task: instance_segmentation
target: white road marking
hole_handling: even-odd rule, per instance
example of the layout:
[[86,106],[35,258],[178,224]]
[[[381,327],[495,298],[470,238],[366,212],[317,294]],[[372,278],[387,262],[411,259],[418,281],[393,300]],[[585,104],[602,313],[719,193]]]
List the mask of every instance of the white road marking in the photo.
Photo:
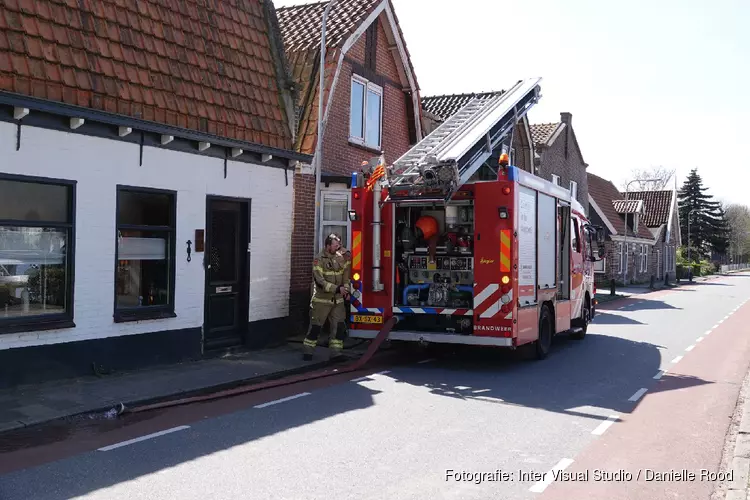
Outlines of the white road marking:
[[375,373],[375,375],[382,375],[387,374],[392,372],[390,370],[386,370],[384,371],[383,371]]
[[717,326],[724,322],[724,319],[722,319],[718,321]]
[[653,379],[658,380],[662,378],[665,373],[666,375],[667,371],[668,370],[660,370],[653,378]]
[[422,364],[429,363],[436,360],[433,358],[429,358],[431,359],[426,359],[418,362],[418,364]]
[[704,333],[704,337],[705,336],[711,335],[709,334],[714,330],[708,330]]
[[368,376],[364,376],[362,377],[361,377],[351,380],[351,382],[358,382],[366,380],[369,380],[370,377]]
[[720,322],[715,325],[714,326],[712,329],[713,330],[719,327],[721,322]]
[[555,476],[554,475],[555,471],[561,471],[565,469],[570,466],[573,462],[573,460],[568,458],[564,458],[548,472],[545,475],[543,480],[539,481],[533,485],[530,489],[531,492],[538,493],[542,493],[553,481]]
[[601,435],[612,425],[613,425],[618,418],[618,415],[611,415],[595,429],[592,432],[593,435]]
[[691,345],[689,346],[684,350],[688,352],[694,349],[695,345]]
[[704,337],[700,337],[696,339],[696,343],[700,342],[705,339],[704,338]]
[[621,306],[623,307],[619,307],[618,310],[622,310],[626,308],[628,306]]
[[646,393],[648,389],[646,388],[641,388],[632,395],[628,400],[633,402],[637,401]]
[[161,431],[136,438],[111,445],[103,447],[98,449],[98,451],[108,451],[153,438],[190,428],[190,426],[180,426],[177,427]]
[[490,389],[481,389],[479,390],[475,390],[471,392],[474,394],[478,394],[486,392],[490,392],[492,390]]
[[310,395],[309,391],[302,393],[287,397],[272,401],[258,405],[254,406],[254,408],[258,409],[281,403],[295,399],[305,396]]
[[677,363],[684,358],[682,357],[684,356],[677,356],[677,357],[673,359],[671,363]]

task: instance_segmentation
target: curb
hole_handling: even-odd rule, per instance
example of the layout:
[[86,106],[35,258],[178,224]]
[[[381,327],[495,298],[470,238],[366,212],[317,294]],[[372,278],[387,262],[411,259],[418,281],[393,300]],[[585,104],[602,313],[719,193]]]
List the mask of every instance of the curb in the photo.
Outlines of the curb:
[[748,497],[748,487],[750,479],[750,400],[746,399],[746,393],[750,379],[750,371],[743,384],[743,388],[740,393],[740,398],[743,403],[742,414],[737,431],[733,452],[730,461],[730,469],[733,474],[733,478],[727,485],[725,500],[746,500]]
[[141,406],[178,399],[199,396],[231,389],[245,385],[255,384],[295,375],[302,374],[333,366],[359,358],[359,356],[353,356],[345,354],[343,359],[312,362],[303,366],[221,383],[194,389],[184,390],[149,398],[135,399],[112,403],[84,411],[37,421],[27,425],[20,424],[0,430],[0,438],[4,435],[23,429],[34,429],[55,422],[60,422],[88,418],[109,418],[103,414],[115,410],[118,415],[124,408]]

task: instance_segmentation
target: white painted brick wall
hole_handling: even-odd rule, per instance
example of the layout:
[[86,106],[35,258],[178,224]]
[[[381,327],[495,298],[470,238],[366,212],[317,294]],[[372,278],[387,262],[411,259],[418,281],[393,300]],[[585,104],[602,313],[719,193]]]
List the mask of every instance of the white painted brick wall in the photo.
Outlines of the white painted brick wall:
[[[74,328],[48,331],[0,335],[0,349],[5,349],[202,326],[204,285],[203,253],[192,253],[192,262],[186,262],[186,241],[194,239],[194,230],[205,228],[206,194],[251,198],[252,204],[251,224],[252,240],[249,322],[288,316],[292,219],[293,174],[289,171],[287,187],[282,169],[229,161],[227,179],[223,178],[223,160],[144,146],[143,166],[139,166],[139,146],[110,140],[23,126],[21,150],[16,151],[16,125],[0,122],[0,172],[76,180],[77,186]],[[176,318],[116,324],[113,319],[116,184],[177,190],[177,226],[175,304]]]

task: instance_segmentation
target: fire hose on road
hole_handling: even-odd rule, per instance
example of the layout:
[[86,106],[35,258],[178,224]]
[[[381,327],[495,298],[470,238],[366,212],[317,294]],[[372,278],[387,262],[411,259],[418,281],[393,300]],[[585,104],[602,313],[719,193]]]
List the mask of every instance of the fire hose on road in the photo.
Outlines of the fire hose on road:
[[395,316],[385,322],[378,334],[372,341],[366,352],[359,358],[353,362],[340,368],[322,370],[290,376],[274,380],[238,387],[204,395],[165,401],[129,408],[125,407],[119,414],[131,414],[194,403],[219,399],[293,384],[356,371],[362,369],[369,361],[389,334],[399,319]]

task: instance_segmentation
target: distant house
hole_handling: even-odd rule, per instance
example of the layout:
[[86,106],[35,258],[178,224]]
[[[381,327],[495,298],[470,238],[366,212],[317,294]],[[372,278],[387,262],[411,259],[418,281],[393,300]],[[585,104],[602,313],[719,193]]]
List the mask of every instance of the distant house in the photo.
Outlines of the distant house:
[[536,175],[570,190],[589,214],[587,164],[585,163],[572,123],[572,113],[562,112],[560,122],[530,125],[534,144]]
[[[441,124],[448,119],[474,98],[484,99],[504,94],[504,90],[489,92],[439,95],[422,97],[421,101],[423,120],[423,128],[425,135],[429,134]],[[530,172],[534,172],[534,153],[532,139],[532,132],[526,115],[518,123],[513,132],[513,141],[509,148],[510,158],[512,164],[521,169]],[[495,157],[488,160],[489,164],[496,164],[500,154],[500,147]],[[487,173],[487,169],[481,169],[475,176],[483,178]]]
[[298,162],[309,163],[311,157],[294,151],[294,110],[273,8],[261,0],[184,3],[38,0],[34,2],[4,2],[0,24],[0,326],[0,386],[93,373],[92,368],[121,371],[149,364],[200,358],[206,351],[240,345],[264,347],[284,328],[288,316],[294,169]]
[[[623,195],[612,182],[588,172],[589,216],[594,224],[602,226],[605,230],[606,236],[605,248],[606,252],[605,258],[595,264],[596,281],[600,287],[608,285],[613,278],[620,283],[647,283],[655,272],[654,260],[656,256],[654,251],[655,237],[645,222],[650,222],[645,207],[644,200],[632,199],[625,200]],[[626,243],[628,251],[624,251]]]
[[[294,315],[295,333],[307,328],[312,278],[311,266],[316,238],[321,245],[327,233],[335,232],[341,235],[344,247],[351,247],[349,218],[351,173],[361,168],[362,162],[383,154],[388,163],[395,161],[422,138],[418,85],[402,33],[390,0],[339,0],[331,10],[327,23],[324,116],[327,120],[323,142],[320,232],[315,235],[315,174],[309,165],[304,165],[295,172],[294,225],[292,233],[292,275],[289,307]],[[300,153],[314,156],[316,147],[319,98],[321,20],[327,2],[277,8],[282,39],[298,94],[296,105],[297,120],[295,149]]]
[[657,279],[663,281],[666,276],[669,281],[675,280],[676,274],[676,261],[677,249],[682,241],[679,221],[678,198],[676,190],[662,190],[658,191],[644,191],[623,193],[621,197],[631,200],[639,200],[643,202],[643,215],[640,222],[648,227],[655,240],[653,269]]

